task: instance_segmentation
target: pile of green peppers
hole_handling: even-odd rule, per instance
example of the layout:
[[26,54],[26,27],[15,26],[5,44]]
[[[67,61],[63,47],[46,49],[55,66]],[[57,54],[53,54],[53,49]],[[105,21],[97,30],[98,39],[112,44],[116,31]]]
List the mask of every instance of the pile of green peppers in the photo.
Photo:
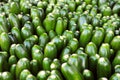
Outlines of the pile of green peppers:
[[0,0],[0,80],[120,80],[120,0]]

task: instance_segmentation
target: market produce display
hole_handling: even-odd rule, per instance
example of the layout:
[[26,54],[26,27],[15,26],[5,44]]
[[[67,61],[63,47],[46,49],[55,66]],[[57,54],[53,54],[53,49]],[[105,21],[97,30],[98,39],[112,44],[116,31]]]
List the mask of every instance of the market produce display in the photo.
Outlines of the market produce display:
[[120,0],[0,0],[0,80],[120,80]]

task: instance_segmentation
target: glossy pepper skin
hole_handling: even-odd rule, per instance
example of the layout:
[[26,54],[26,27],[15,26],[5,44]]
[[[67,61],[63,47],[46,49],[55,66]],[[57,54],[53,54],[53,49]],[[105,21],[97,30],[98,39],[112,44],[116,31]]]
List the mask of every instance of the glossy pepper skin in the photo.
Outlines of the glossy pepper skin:
[[12,13],[10,13],[8,19],[10,23],[11,28],[12,27],[16,27],[20,29],[21,27],[20,28],[20,23],[18,18],[16,14]]
[[25,39],[23,43],[26,48],[28,51],[29,52],[30,52],[32,48],[34,45],[34,44],[38,43],[38,37],[35,35],[33,35],[31,36],[26,39]]
[[105,57],[109,59],[110,59],[111,55],[110,50],[110,45],[106,43],[104,43],[100,46],[99,50],[99,54],[101,57]]
[[81,72],[85,69],[88,68],[88,55],[84,53],[80,53],[79,55],[78,53],[78,56],[80,60],[80,66],[81,64],[80,68],[80,72]]
[[119,65],[120,61],[119,63],[120,57],[120,51],[117,51],[115,56],[112,62],[112,66],[115,67],[117,65]]
[[52,39],[51,43],[52,42],[56,45],[58,52],[62,49],[64,45],[64,43],[63,39],[64,41],[63,36],[56,36]]
[[27,69],[23,69],[25,70],[22,70],[20,74],[20,78],[18,79],[22,80],[25,80],[28,75],[31,74],[29,70]]
[[9,49],[9,48],[11,44],[9,37],[7,33],[3,32],[2,34],[1,32],[0,39],[0,44],[1,48],[3,51],[7,51],[8,53]]
[[108,80],[108,78],[104,77],[102,77],[97,80]]
[[120,49],[120,43],[119,45],[120,41],[120,36],[116,36],[112,39],[111,44],[112,48],[117,51],[118,50]]
[[112,31],[108,31],[105,36],[104,42],[106,43],[110,43],[114,37],[114,32]]
[[31,72],[33,75],[37,75],[37,74],[39,70],[39,65],[37,60],[34,59],[30,61],[30,66]]
[[39,26],[42,26],[42,23],[39,17],[35,17],[32,21],[33,24],[35,29]]
[[[25,14],[26,14],[30,13],[30,9],[31,5],[29,1],[20,1],[20,10]],[[27,4],[27,5],[26,6],[26,4]]]
[[23,39],[24,40],[29,37],[33,35],[33,34],[30,29],[24,26],[23,28],[22,26],[21,32],[21,36]]
[[17,42],[22,43],[22,38],[21,33],[19,28],[15,27],[14,26],[11,30],[11,33],[14,35],[17,40]]
[[55,25],[56,21],[53,15],[52,14],[48,14],[50,15],[47,15],[43,22],[43,24],[47,33],[48,32],[51,30],[55,30]]
[[17,57],[15,55],[11,55],[8,60],[8,62],[10,66],[17,63]]
[[120,71],[120,65],[116,65],[114,68],[115,73],[119,73]]
[[5,29],[0,22],[0,34],[3,32],[7,32],[7,30],[5,30]]
[[0,72],[4,71],[4,64],[6,59],[5,55],[1,54],[0,55]]
[[79,30],[81,31],[83,28],[84,30],[84,26],[83,25],[88,23],[88,20],[86,15],[84,14],[82,15],[80,15],[78,21]]
[[16,76],[15,72],[16,68],[16,64],[12,64],[14,65],[11,65],[10,72],[13,76],[15,80]]
[[85,80],[94,80],[94,78],[93,74],[90,70],[86,69],[83,71],[83,76]]
[[91,39],[92,35],[92,30],[88,28],[87,28],[83,29],[83,31],[81,33],[79,41],[80,42],[80,46],[84,47],[88,44]]
[[[97,67],[98,58],[99,60],[100,56],[97,54],[94,55],[89,57],[88,60],[88,66],[89,70],[93,72],[94,75],[98,74],[97,73],[96,69],[97,70],[96,66]],[[95,76],[94,76],[95,78],[97,77]],[[93,69],[93,67],[94,67],[94,68]]]
[[51,70],[60,70],[61,65],[60,60],[56,59],[54,59],[51,64],[50,67]]
[[[63,63],[61,67],[61,71],[65,78],[65,79],[70,80],[84,80],[84,79],[81,73],[73,66],[67,63]],[[74,74],[74,75],[73,76],[73,74]]]
[[55,31],[54,30],[50,30],[48,34],[50,38],[51,41],[56,35],[57,35]]
[[49,58],[45,57],[43,60],[42,65],[43,69],[46,70],[50,70],[50,66],[52,62],[53,61]]
[[52,75],[48,76],[47,80],[62,80],[59,76],[55,75],[50,74]]
[[23,26],[27,28],[32,32],[30,33],[34,33],[34,26],[32,22],[28,21],[27,20]]
[[57,35],[62,35],[64,29],[64,25],[63,20],[61,17],[58,17],[57,19],[55,31],[56,31]]
[[[95,32],[93,36],[92,35],[92,40],[91,41],[97,45],[95,46],[100,46],[100,45],[102,42],[103,41],[105,32],[103,28],[97,28],[99,29],[95,30]],[[98,39],[98,37],[99,37],[99,38]]]
[[29,55],[26,48],[23,44],[17,44],[15,50],[15,54],[19,59],[22,58],[29,58]]
[[36,28],[36,32],[38,36],[39,36],[44,33],[45,33],[45,28],[44,30],[43,26],[37,26]]
[[49,37],[47,33],[44,33],[40,35],[39,38],[39,45],[44,48],[47,43],[48,43],[49,39]]
[[90,56],[95,55],[97,52],[97,47],[95,43],[91,42],[90,42],[86,45],[85,50],[85,52]]
[[73,37],[74,39],[74,33],[72,31],[66,30],[65,30],[63,34],[65,36],[66,36],[67,41],[70,41]]
[[31,20],[31,18],[29,14],[26,14],[22,16],[21,20],[22,26],[26,23],[26,22]]
[[35,76],[31,74],[29,74],[28,76],[27,74],[26,80],[37,80]]
[[17,40],[14,35],[10,32],[9,31],[8,35],[10,39],[11,44],[17,43]]
[[[37,45],[34,45],[32,48],[32,55],[31,53],[32,59],[34,59],[38,61],[38,65],[42,65],[42,61],[44,57],[43,53],[40,49],[41,47]],[[41,66],[38,67],[41,68]]]
[[7,72],[3,72],[2,75],[2,80],[13,80],[14,79],[11,73],[6,71]]
[[75,38],[71,39],[68,43],[68,47],[69,45],[73,53],[74,52],[77,50],[77,49],[79,45],[79,43],[77,39]]
[[76,19],[77,18],[71,18],[69,22],[68,29],[71,31],[75,32],[77,28]]
[[71,48],[68,46],[66,46],[62,51],[60,57],[61,62],[67,62],[71,54]]
[[47,80],[48,76],[50,75],[50,71],[48,71],[42,70],[38,72],[37,77],[38,80]]
[[81,68],[80,67],[82,62],[79,57],[78,54],[73,54],[69,57],[68,62],[70,65],[74,65],[76,68],[76,69],[80,71]]
[[115,80],[120,79],[120,74],[118,73],[114,73],[110,78],[109,80]]
[[12,44],[10,47],[10,51],[9,49],[10,55],[15,55],[16,57],[15,50],[16,46],[15,48],[16,44]]
[[30,70],[30,61],[26,58],[23,58],[19,59],[19,60],[16,65],[16,71],[15,69],[16,77],[18,80],[20,76],[19,76],[22,70],[26,69]]
[[59,77],[59,79],[63,80],[63,78],[60,71],[58,70],[52,70],[51,73],[53,75],[55,75]]
[[120,9],[120,3],[116,3],[113,7],[112,11],[114,12],[112,13],[118,13]]
[[97,78],[104,77],[108,77],[109,78],[111,74],[111,66],[110,61],[106,58],[102,57],[98,59],[97,66]]
[[11,2],[10,7],[10,13],[15,13],[16,14],[20,13],[20,7],[18,3],[16,2]]
[[54,59],[56,56],[57,58],[57,50],[56,45],[52,42],[48,42],[50,43],[46,44],[44,51],[44,57],[49,57],[47,58]]
[[35,17],[40,17],[39,12],[39,11],[36,6],[32,6],[30,9],[30,15],[33,20]]
[[10,28],[9,26],[8,28],[7,21],[7,17],[6,19],[5,15],[0,15],[0,33],[4,32],[8,32]]

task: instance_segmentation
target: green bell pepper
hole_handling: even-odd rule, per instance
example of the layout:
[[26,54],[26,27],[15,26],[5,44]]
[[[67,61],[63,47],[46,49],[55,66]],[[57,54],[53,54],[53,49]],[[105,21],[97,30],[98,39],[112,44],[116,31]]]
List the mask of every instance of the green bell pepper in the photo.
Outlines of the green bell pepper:
[[102,57],[98,59],[97,66],[97,78],[104,77],[105,77],[109,78],[111,74],[111,68],[112,70],[111,65],[111,64],[109,60],[107,58],[103,57]]
[[49,37],[47,33],[42,33],[39,37],[39,45],[44,48],[49,41]]
[[57,19],[55,31],[56,31],[57,35],[62,35],[62,34],[64,30],[64,26],[63,19],[60,17],[57,18]]
[[88,44],[91,39],[92,35],[92,30],[88,28],[87,28],[83,29],[83,31],[81,33],[79,41],[80,42],[80,46],[84,47]]
[[119,45],[120,41],[120,36],[116,36],[112,39],[111,43],[110,43],[112,48],[117,51],[118,50],[120,49],[120,43]]
[[94,78],[93,74],[90,70],[86,69],[84,69],[83,74],[84,79],[87,80],[94,80]]
[[42,66],[43,70],[50,70],[50,66],[52,62],[53,61],[49,58],[45,57],[42,62]]
[[[70,80],[84,80],[84,79],[82,75],[77,69],[76,67],[67,63],[63,63],[61,66],[61,71],[63,75],[65,78],[65,79]],[[73,76],[73,74],[74,74],[74,75]]]
[[114,73],[110,78],[109,80],[115,80],[120,79],[120,73]]
[[37,75],[37,74],[39,70],[39,65],[37,60],[33,59],[30,61],[30,66],[31,72],[33,75]]
[[111,55],[110,50],[110,45],[108,43],[104,43],[100,46],[99,50],[99,54],[101,57],[105,57],[109,59],[110,59]]
[[[105,32],[103,28],[98,28],[97,30],[96,28],[94,35],[92,36],[92,40],[91,41],[97,45],[95,46],[100,46],[100,45],[102,42],[103,41]],[[98,39],[98,37],[99,37],[99,38]]]
[[48,71],[42,70],[38,72],[37,77],[38,80],[47,80],[48,76],[50,75],[50,71]]
[[[26,58],[23,58],[19,59],[19,60],[16,65],[16,70],[15,71],[16,75],[16,79],[19,79],[20,77],[20,73],[25,69],[31,70],[30,69],[30,61]],[[23,74],[25,74],[24,72]]]
[[60,70],[61,65],[60,60],[59,60],[55,58],[52,62],[50,66],[50,69],[53,70]]
[[32,73],[27,69],[25,69],[21,71],[19,76],[19,80],[26,80],[26,77],[30,74]]
[[53,14],[48,14],[50,15],[47,15],[43,22],[43,24],[47,33],[48,32],[51,30],[55,30],[55,27],[56,21]]
[[7,33],[3,32],[2,34],[1,32],[0,39],[0,44],[1,48],[3,51],[7,51],[8,53],[9,49],[9,48],[11,44],[10,39]]
[[11,73],[6,71],[7,72],[3,72],[2,75],[2,80],[13,80],[14,79]]
[[44,51],[44,57],[49,57],[47,58],[54,59],[56,56],[57,58],[57,49],[56,45],[52,42],[48,42],[50,43],[46,44]]
[[19,59],[22,58],[29,58],[30,57],[25,46],[22,44],[18,44],[14,47],[16,47],[15,50],[15,54]]
[[25,80],[37,80],[35,76],[31,74],[27,75],[27,76]]
[[95,43],[91,42],[90,42],[86,45],[85,49],[85,53],[86,53],[90,56],[97,54],[97,47]]

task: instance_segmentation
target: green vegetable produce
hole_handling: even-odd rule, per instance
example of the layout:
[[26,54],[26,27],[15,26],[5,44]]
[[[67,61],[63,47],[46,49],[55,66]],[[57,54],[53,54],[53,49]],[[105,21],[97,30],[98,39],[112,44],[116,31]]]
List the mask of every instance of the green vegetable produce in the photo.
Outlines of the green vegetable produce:
[[106,58],[110,59],[111,55],[110,50],[110,45],[106,43],[103,43],[100,47],[99,51],[99,55],[102,57],[106,57]]
[[11,73],[9,72],[3,72],[2,75],[2,80],[13,80],[14,79]]
[[98,59],[97,66],[97,78],[104,77],[108,77],[109,78],[111,74],[111,66],[110,61],[106,58],[102,57]]
[[53,61],[49,58],[45,57],[43,60],[42,65],[43,69],[46,70],[50,70],[50,66],[52,62]]
[[120,72],[120,0],[0,0],[0,80],[119,80]]
[[112,39],[111,44],[112,48],[116,50],[119,50],[120,46],[119,42],[120,44],[120,36],[116,36]]
[[46,44],[44,51],[44,57],[47,57],[51,59],[55,58],[57,55],[57,50],[56,45],[52,42],[48,42],[50,43]]
[[[63,63],[61,67],[61,70],[64,76],[67,80],[84,80],[83,76],[82,75],[77,69],[77,68],[72,65],[71,65],[67,63]],[[74,74],[74,75],[73,76],[73,74]]]
[[[26,69],[30,70],[30,61],[26,58],[23,58],[19,59],[19,60],[16,65],[16,71],[15,69],[16,74],[16,78],[19,79],[21,77],[19,75],[21,74],[22,70]],[[24,74],[24,73],[23,72],[23,74]],[[22,77],[23,77],[23,76],[22,75]]]
[[92,30],[88,28],[87,28],[83,29],[83,31],[81,33],[79,41],[80,41],[80,46],[84,47],[88,44],[91,39],[92,34]]
[[20,74],[20,80],[25,80],[28,75],[31,74],[29,70],[27,69],[26,69],[22,70],[22,72]]
[[83,72],[83,76],[85,80],[89,80],[87,79],[91,80],[95,80],[94,79],[93,73],[89,70],[85,69]]
[[110,78],[110,80],[115,80],[120,78],[120,74],[118,73],[114,73]]
[[2,34],[1,32],[0,39],[0,44],[1,48],[3,51],[7,51],[8,53],[9,49],[9,48],[11,44],[9,37],[7,33],[3,32]]
[[89,56],[95,55],[97,52],[97,47],[93,42],[89,42],[86,46],[85,51]]
[[42,70],[38,72],[37,77],[38,80],[46,80],[50,74],[50,72],[48,71]]

